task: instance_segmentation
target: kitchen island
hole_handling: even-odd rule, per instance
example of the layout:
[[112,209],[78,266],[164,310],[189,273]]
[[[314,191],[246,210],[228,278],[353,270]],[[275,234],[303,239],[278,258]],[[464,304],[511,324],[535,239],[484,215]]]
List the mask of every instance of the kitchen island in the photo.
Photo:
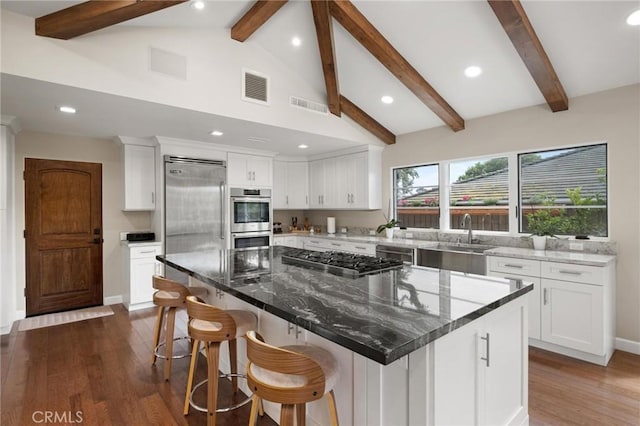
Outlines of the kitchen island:
[[[189,275],[191,284],[210,287],[209,302],[222,308],[251,309],[259,316],[259,330],[269,343],[279,345],[305,342],[324,347],[334,354],[340,364],[341,374],[335,391],[341,425],[488,424],[519,424],[527,422],[527,316],[525,295],[533,288],[530,283],[409,266],[357,278],[348,278],[305,267],[283,263],[281,256],[294,248],[272,247],[258,250],[226,250],[158,256],[158,260]],[[307,416],[310,424],[327,424],[325,400],[310,405]],[[266,412],[277,419],[277,407],[267,404]],[[244,345],[240,342],[239,356],[244,354]],[[239,363],[242,369],[246,360],[241,357]]]

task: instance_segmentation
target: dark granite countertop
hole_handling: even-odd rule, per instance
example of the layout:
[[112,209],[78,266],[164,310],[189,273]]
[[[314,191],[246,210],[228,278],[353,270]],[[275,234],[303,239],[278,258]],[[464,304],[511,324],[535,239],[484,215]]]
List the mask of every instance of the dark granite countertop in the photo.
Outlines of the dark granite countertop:
[[157,256],[158,260],[251,304],[377,362],[386,365],[522,295],[534,289],[532,283],[419,267],[405,266],[400,269],[353,279],[281,262],[281,255],[291,249],[284,246],[250,250],[222,250]]

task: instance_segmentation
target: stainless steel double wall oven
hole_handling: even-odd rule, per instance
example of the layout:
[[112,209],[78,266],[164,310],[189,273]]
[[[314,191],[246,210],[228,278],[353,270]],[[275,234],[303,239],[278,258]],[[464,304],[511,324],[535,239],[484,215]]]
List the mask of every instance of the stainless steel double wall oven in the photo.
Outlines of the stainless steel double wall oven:
[[272,214],[271,193],[270,189],[229,188],[231,221],[231,248],[240,249],[258,247],[263,247],[271,245],[272,231]]

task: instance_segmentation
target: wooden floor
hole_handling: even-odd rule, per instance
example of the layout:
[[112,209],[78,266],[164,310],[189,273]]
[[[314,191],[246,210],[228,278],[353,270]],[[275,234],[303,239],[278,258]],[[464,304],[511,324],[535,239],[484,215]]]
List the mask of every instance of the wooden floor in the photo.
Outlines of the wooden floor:
[[[175,360],[170,383],[162,379],[162,359],[152,368],[150,359],[155,310],[151,309],[129,313],[120,305],[113,305],[115,315],[63,325],[21,332],[15,327],[9,335],[2,336],[0,358],[2,387],[0,424],[5,426],[37,424],[42,418],[39,412],[50,411],[67,416],[68,424],[73,424],[73,413],[81,412],[83,425],[206,425],[206,414],[193,411],[186,417],[181,414],[189,359]],[[640,425],[640,356],[617,351],[607,368],[536,349],[530,349],[529,413],[531,425]],[[217,422],[221,425],[245,425],[249,416],[249,406],[232,412],[220,414]],[[198,376],[204,377],[206,370],[201,356]],[[259,425],[275,425],[266,415],[260,420]],[[185,329],[183,315],[176,329]],[[229,386],[220,391],[231,397]]]

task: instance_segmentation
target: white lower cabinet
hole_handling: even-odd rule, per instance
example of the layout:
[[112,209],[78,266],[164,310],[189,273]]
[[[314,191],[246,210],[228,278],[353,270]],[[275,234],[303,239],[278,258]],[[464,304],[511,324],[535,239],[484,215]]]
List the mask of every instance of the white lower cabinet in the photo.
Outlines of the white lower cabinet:
[[298,248],[304,248],[300,237],[293,235],[294,236],[288,235],[279,235],[275,234],[273,238],[273,246],[284,246]]
[[375,244],[346,241],[344,241],[320,238],[304,237],[303,246],[304,249],[320,251],[340,251],[371,256],[375,256]]
[[614,350],[615,326],[615,265],[595,266],[555,262],[487,256],[487,275],[526,280],[534,283],[534,291],[530,299],[529,338],[530,345],[606,366]]
[[499,425],[520,424],[528,417],[528,393],[527,389],[528,353],[526,341],[527,312],[526,303],[509,303],[505,308],[494,311],[468,325],[458,329],[434,342],[433,360],[434,368],[434,425]]
[[547,279],[542,279],[542,291],[543,295],[542,312],[542,340],[551,343],[589,353],[602,354],[603,346],[603,287],[594,285],[590,285]]
[[149,307],[153,305],[153,296],[154,290],[152,284],[152,275],[161,273],[161,264],[156,261],[155,257],[161,254],[161,243],[156,244],[126,245],[123,251],[123,278],[125,289],[123,296],[123,301],[126,308],[130,311]]

